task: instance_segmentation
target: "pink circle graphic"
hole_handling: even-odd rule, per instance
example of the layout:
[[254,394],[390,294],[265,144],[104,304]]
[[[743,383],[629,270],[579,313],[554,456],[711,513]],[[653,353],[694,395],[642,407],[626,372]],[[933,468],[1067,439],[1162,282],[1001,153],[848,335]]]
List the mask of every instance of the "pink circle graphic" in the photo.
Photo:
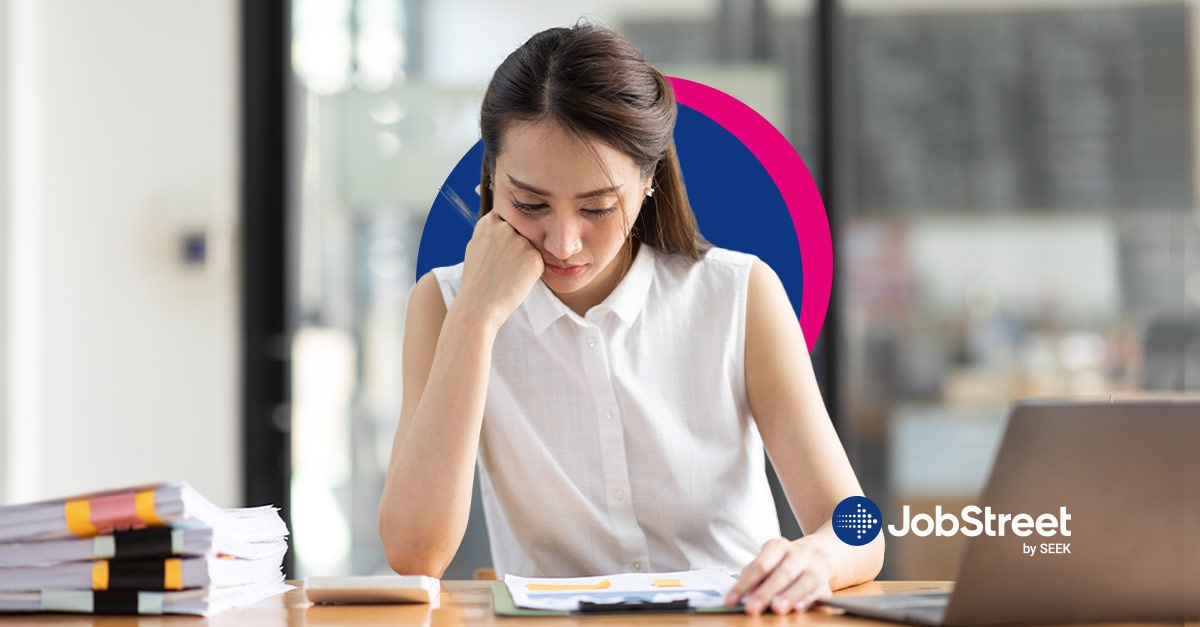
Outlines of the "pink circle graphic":
[[787,207],[795,229],[802,261],[803,293],[799,322],[811,353],[826,318],[831,293],[833,268],[832,243],[828,219],[823,202],[808,170],[801,158],[788,141],[773,125],[748,105],[713,87],[678,77],[667,77],[675,92],[677,102],[691,108],[723,127],[742,143],[763,166],[778,189]]

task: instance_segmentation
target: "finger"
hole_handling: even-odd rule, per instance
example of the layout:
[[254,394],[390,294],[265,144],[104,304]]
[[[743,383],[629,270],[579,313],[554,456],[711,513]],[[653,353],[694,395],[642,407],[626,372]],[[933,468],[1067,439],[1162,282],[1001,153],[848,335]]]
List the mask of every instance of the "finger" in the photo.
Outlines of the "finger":
[[827,597],[830,593],[827,582],[822,581],[813,571],[807,570],[781,593],[775,596],[771,604],[772,611],[780,615],[786,614],[792,611],[805,611],[818,599]]
[[765,543],[758,556],[748,565],[744,568],[738,581],[726,595],[726,605],[735,605],[751,590],[758,586],[762,579],[774,569],[786,554],[787,540],[778,537]]
[[476,222],[474,230],[477,232],[481,229],[485,228],[499,217],[495,211],[491,211],[480,216]]
[[784,551],[773,540],[765,543],[758,556],[742,570],[738,580],[726,595],[725,601],[726,605],[736,605],[751,590],[757,585],[765,573],[769,573],[782,558]]
[[798,553],[792,550],[776,567],[750,594],[750,598],[746,608],[756,614],[770,607],[774,599],[799,580],[806,570],[806,560]]

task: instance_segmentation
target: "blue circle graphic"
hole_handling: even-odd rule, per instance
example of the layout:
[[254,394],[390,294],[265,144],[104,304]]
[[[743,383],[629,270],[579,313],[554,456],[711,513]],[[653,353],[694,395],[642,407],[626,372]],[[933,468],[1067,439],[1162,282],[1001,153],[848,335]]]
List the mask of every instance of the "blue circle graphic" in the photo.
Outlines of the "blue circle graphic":
[[883,524],[881,513],[877,505],[868,498],[861,496],[852,496],[841,501],[835,509],[833,515],[833,528],[838,538],[848,545],[861,546],[868,544],[878,536],[882,528]]
[[[723,126],[685,105],[679,105],[674,136],[688,194],[702,234],[716,246],[756,255],[771,267],[783,284],[798,318],[800,313],[804,286],[800,249],[792,219],[785,201],[767,171],[754,154]],[[418,251],[416,273],[417,280],[432,268],[459,264],[463,259],[466,245],[472,234],[472,225],[464,219],[447,199],[439,194],[434,200],[426,221]],[[444,183],[474,209],[479,205],[478,187],[483,158],[483,146],[480,140],[463,156]]]

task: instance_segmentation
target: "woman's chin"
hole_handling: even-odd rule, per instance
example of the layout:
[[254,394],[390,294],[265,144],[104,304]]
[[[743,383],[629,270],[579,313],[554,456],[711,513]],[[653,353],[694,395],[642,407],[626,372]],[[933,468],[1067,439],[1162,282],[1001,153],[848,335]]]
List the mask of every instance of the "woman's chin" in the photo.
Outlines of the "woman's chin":
[[588,284],[592,277],[589,268],[573,276],[565,276],[555,273],[548,268],[542,275],[543,282],[555,293],[562,294],[574,292],[582,288]]

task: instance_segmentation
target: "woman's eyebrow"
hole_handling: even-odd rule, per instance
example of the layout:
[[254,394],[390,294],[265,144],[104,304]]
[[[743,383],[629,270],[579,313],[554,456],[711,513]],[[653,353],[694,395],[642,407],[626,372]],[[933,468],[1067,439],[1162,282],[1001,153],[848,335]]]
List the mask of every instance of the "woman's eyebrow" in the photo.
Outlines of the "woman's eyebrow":
[[[602,196],[613,193],[619,190],[624,185],[615,185],[582,193],[575,196],[576,199],[587,199]],[[525,191],[542,196],[550,196],[553,195],[546,191],[533,186],[519,180],[510,175],[506,175],[511,184]]]

